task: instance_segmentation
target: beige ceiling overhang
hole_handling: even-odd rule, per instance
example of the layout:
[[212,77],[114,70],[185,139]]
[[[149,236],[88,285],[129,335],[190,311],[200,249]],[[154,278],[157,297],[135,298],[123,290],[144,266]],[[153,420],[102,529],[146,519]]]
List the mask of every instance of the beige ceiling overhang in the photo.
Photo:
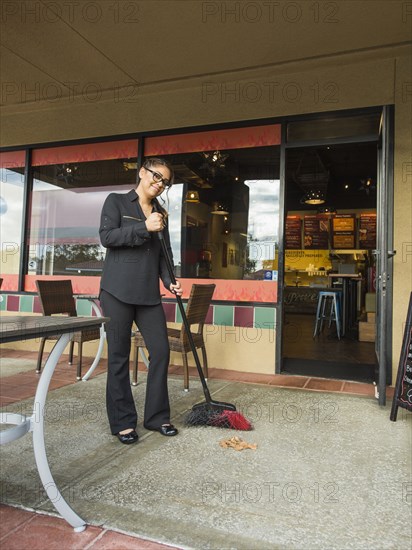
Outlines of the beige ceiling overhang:
[[[27,143],[141,131],[236,119],[242,111],[246,118],[260,118],[272,101],[273,113],[278,103],[293,103],[293,82],[302,89],[307,84],[307,95],[317,93],[314,87],[325,70],[338,73],[345,66],[359,65],[359,71],[354,70],[355,78],[362,79],[362,63],[370,66],[370,73],[377,75],[379,71],[368,64],[388,61],[392,67],[394,58],[410,46],[410,15],[404,12],[406,3],[401,1],[269,2],[208,2],[193,0],[144,0],[132,2],[96,0],[89,2],[62,0],[52,1],[35,0],[22,2],[3,2],[1,10],[1,72],[2,144]],[[301,82],[302,71],[313,77]],[[382,75],[384,89],[388,71]],[[318,109],[335,107],[321,104]]]

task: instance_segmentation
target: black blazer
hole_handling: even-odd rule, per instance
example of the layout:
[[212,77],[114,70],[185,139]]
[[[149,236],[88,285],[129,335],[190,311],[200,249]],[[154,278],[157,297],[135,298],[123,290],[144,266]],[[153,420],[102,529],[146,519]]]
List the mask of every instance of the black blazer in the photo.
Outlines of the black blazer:
[[[162,252],[160,241],[157,234],[148,232],[145,225],[146,218],[140,206],[137,193],[134,189],[126,194],[112,193],[107,197],[103,206],[99,231],[101,243],[107,250],[101,281],[101,289],[105,290],[120,300],[126,303],[144,305],[157,305],[161,300],[159,284],[160,276],[166,289],[170,291],[171,281],[166,262]],[[173,259],[167,222],[163,233],[166,245],[173,265]]]

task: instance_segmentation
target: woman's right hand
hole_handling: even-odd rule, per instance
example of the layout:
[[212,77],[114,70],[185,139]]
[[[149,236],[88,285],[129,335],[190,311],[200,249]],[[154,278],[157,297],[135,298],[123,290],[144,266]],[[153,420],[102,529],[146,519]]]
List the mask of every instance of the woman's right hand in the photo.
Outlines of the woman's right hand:
[[149,232],[158,232],[163,230],[165,226],[164,221],[163,215],[159,213],[154,212],[149,215],[145,222],[146,226],[146,227]]

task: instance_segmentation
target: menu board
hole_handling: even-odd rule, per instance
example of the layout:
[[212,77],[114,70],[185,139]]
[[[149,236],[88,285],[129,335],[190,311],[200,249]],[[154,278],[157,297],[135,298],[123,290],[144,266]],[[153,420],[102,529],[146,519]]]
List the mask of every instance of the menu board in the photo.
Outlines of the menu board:
[[366,214],[361,214],[359,224],[359,248],[366,249],[376,249],[376,213]]
[[395,389],[390,416],[390,420],[396,421],[398,408],[401,407],[412,411],[412,292],[410,296],[408,311],[405,326],[399,364]]
[[304,215],[304,249],[329,249],[329,219],[328,215],[323,215],[320,214],[316,215]]
[[285,244],[285,249],[302,249],[302,237],[301,232],[302,224],[302,220],[300,216],[287,216],[286,219]]
[[333,229],[333,248],[338,249],[351,249],[355,248],[355,225],[356,219],[355,214],[336,214],[332,221]]

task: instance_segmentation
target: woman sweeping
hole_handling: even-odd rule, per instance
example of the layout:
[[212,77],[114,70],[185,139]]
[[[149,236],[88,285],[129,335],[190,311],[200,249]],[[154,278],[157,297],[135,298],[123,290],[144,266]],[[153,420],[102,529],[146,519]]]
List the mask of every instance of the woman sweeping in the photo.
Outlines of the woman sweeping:
[[162,252],[157,233],[162,230],[170,256],[171,251],[166,212],[159,205],[157,197],[173,183],[173,169],[166,160],[158,158],[148,158],[139,171],[139,182],[136,188],[125,194],[112,193],[107,197],[102,210],[99,233],[102,244],[107,250],[101,282],[100,299],[104,315],[111,318],[106,327],[108,350],[108,372],[106,394],[106,406],[111,431],[124,445],[138,442],[138,435],[136,431],[137,413],[130,384],[129,363],[132,323],[135,322],[145,341],[150,358],[144,412],[144,427],[150,430],[157,431],[166,436],[174,436],[179,432],[170,422],[170,409],[167,382],[167,374],[170,357],[166,321],[160,297],[159,276],[166,289],[179,296],[183,293],[179,280],[172,284]]

